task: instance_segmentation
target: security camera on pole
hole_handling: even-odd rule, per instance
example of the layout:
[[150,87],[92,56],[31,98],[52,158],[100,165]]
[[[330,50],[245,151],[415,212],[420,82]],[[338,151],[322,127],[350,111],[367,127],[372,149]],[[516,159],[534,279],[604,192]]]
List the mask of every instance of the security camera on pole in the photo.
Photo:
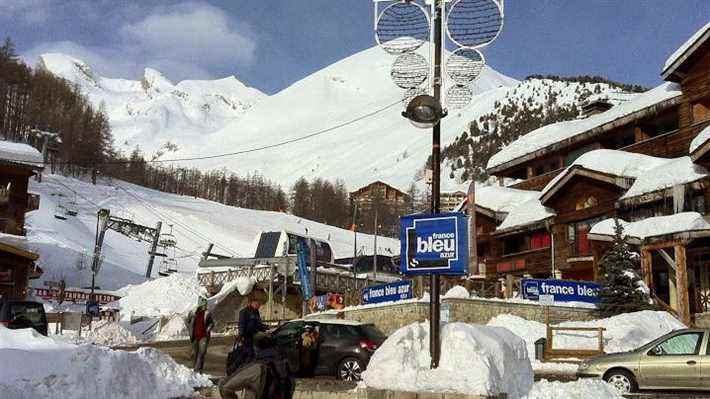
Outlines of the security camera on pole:
[[[503,0],[373,0],[375,9],[375,30],[377,43],[388,53],[396,56],[391,72],[394,83],[405,91],[406,109],[401,114],[419,129],[432,128],[432,191],[430,215],[412,215],[402,218],[400,230],[402,273],[410,275],[429,274],[431,290],[430,311],[430,340],[431,368],[438,367],[440,355],[440,275],[460,275],[468,273],[468,226],[464,215],[459,213],[440,214],[440,142],[441,120],[448,114],[442,103],[453,109],[465,108],[474,97],[470,84],[480,75],[486,61],[478,49],[484,47],[497,38],[503,27]],[[444,34],[457,49],[449,54],[446,63],[442,63],[445,51]],[[428,42],[430,65],[419,49]],[[446,86],[445,75],[451,80],[452,85]],[[447,88],[442,96],[442,87]]]

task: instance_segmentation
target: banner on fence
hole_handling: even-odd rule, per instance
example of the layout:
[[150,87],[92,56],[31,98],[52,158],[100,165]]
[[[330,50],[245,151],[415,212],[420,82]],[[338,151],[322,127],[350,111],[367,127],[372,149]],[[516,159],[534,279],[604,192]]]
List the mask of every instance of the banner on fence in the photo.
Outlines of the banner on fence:
[[413,292],[412,283],[409,281],[400,281],[381,285],[367,287],[362,290],[362,304],[369,304],[396,301],[410,299],[413,297]]
[[554,297],[554,302],[584,302],[594,304],[599,303],[598,293],[601,285],[592,282],[546,279],[523,279],[521,283],[523,298],[536,301],[539,301],[541,297],[550,296]]

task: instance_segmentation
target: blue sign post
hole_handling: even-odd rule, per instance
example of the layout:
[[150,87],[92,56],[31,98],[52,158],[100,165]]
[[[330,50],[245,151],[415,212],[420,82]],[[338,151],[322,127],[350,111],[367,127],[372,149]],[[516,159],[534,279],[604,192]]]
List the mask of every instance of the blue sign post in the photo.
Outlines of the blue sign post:
[[598,293],[601,285],[592,282],[574,281],[547,279],[543,280],[539,279],[523,279],[521,283],[523,298],[537,301],[541,295],[549,295],[553,296],[556,302],[584,302],[592,304],[599,304]]
[[392,283],[367,287],[362,290],[362,304],[370,304],[410,299],[413,297],[413,289],[410,281],[400,281]]
[[304,301],[308,301],[313,295],[312,289],[310,285],[309,268],[308,269],[309,263],[308,258],[309,252],[309,248],[304,239],[298,241],[297,258],[297,262],[299,274],[301,291]]
[[442,213],[434,215],[409,215],[400,218],[401,266],[401,271],[406,275],[438,274],[449,275],[462,275],[468,273],[468,225],[466,216],[462,213]]

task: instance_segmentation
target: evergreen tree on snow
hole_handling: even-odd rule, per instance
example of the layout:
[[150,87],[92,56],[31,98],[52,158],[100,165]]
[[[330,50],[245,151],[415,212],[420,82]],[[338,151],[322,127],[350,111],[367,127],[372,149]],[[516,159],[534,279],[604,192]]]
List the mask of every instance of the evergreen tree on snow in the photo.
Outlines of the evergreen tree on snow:
[[641,282],[636,272],[635,254],[631,252],[627,243],[622,224],[615,218],[615,234],[611,250],[605,254],[600,263],[601,281],[601,288],[599,294],[600,301],[598,311],[604,318],[618,314],[642,310],[651,308],[648,295],[638,288]]

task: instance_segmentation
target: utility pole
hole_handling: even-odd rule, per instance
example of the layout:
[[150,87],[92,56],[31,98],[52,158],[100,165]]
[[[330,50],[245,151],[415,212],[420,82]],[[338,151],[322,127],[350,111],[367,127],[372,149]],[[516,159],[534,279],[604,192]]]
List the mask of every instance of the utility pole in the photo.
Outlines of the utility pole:
[[[152,272],[153,265],[159,241],[160,234],[162,226],[162,221],[158,221],[156,225],[155,232],[152,243],[151,248],[146,274],[146,278],[150,279]],[[211,245],[209,250],[211,250]]]
[[110,210],[106,209],[101,209],[98,213],[97,218],[94,253],[93,255],[91,269],[92,275],[91,292],[90,297],[93,302],[95,299],[95,277],[101,262],[101,252],[105,234],[108,227],[108,222],[110,215]]
[[[430,343],[431,369],[438,368],[440,356],[440,279],[438,274],[432,274],[430,277],[430,288],[431,292],[430,305]],[[434,66],[433,89],[434,98],[440,103],[441,101],[441,72],[442,28],[442,0],[435,0],[434,11]],[[431,214],[438,214],[440,210],[440,142],[441,122],[439,121],[433,127],[432,154],[432,181]]]
[[376,207],[375,211],[374,228],[374,244],[373,267],[373,279],[376,285],[377,281],[377,269],[378,263],[377,265],[378,260],[377,259],[378,251],[377,247],[378,225],[378,211]]

